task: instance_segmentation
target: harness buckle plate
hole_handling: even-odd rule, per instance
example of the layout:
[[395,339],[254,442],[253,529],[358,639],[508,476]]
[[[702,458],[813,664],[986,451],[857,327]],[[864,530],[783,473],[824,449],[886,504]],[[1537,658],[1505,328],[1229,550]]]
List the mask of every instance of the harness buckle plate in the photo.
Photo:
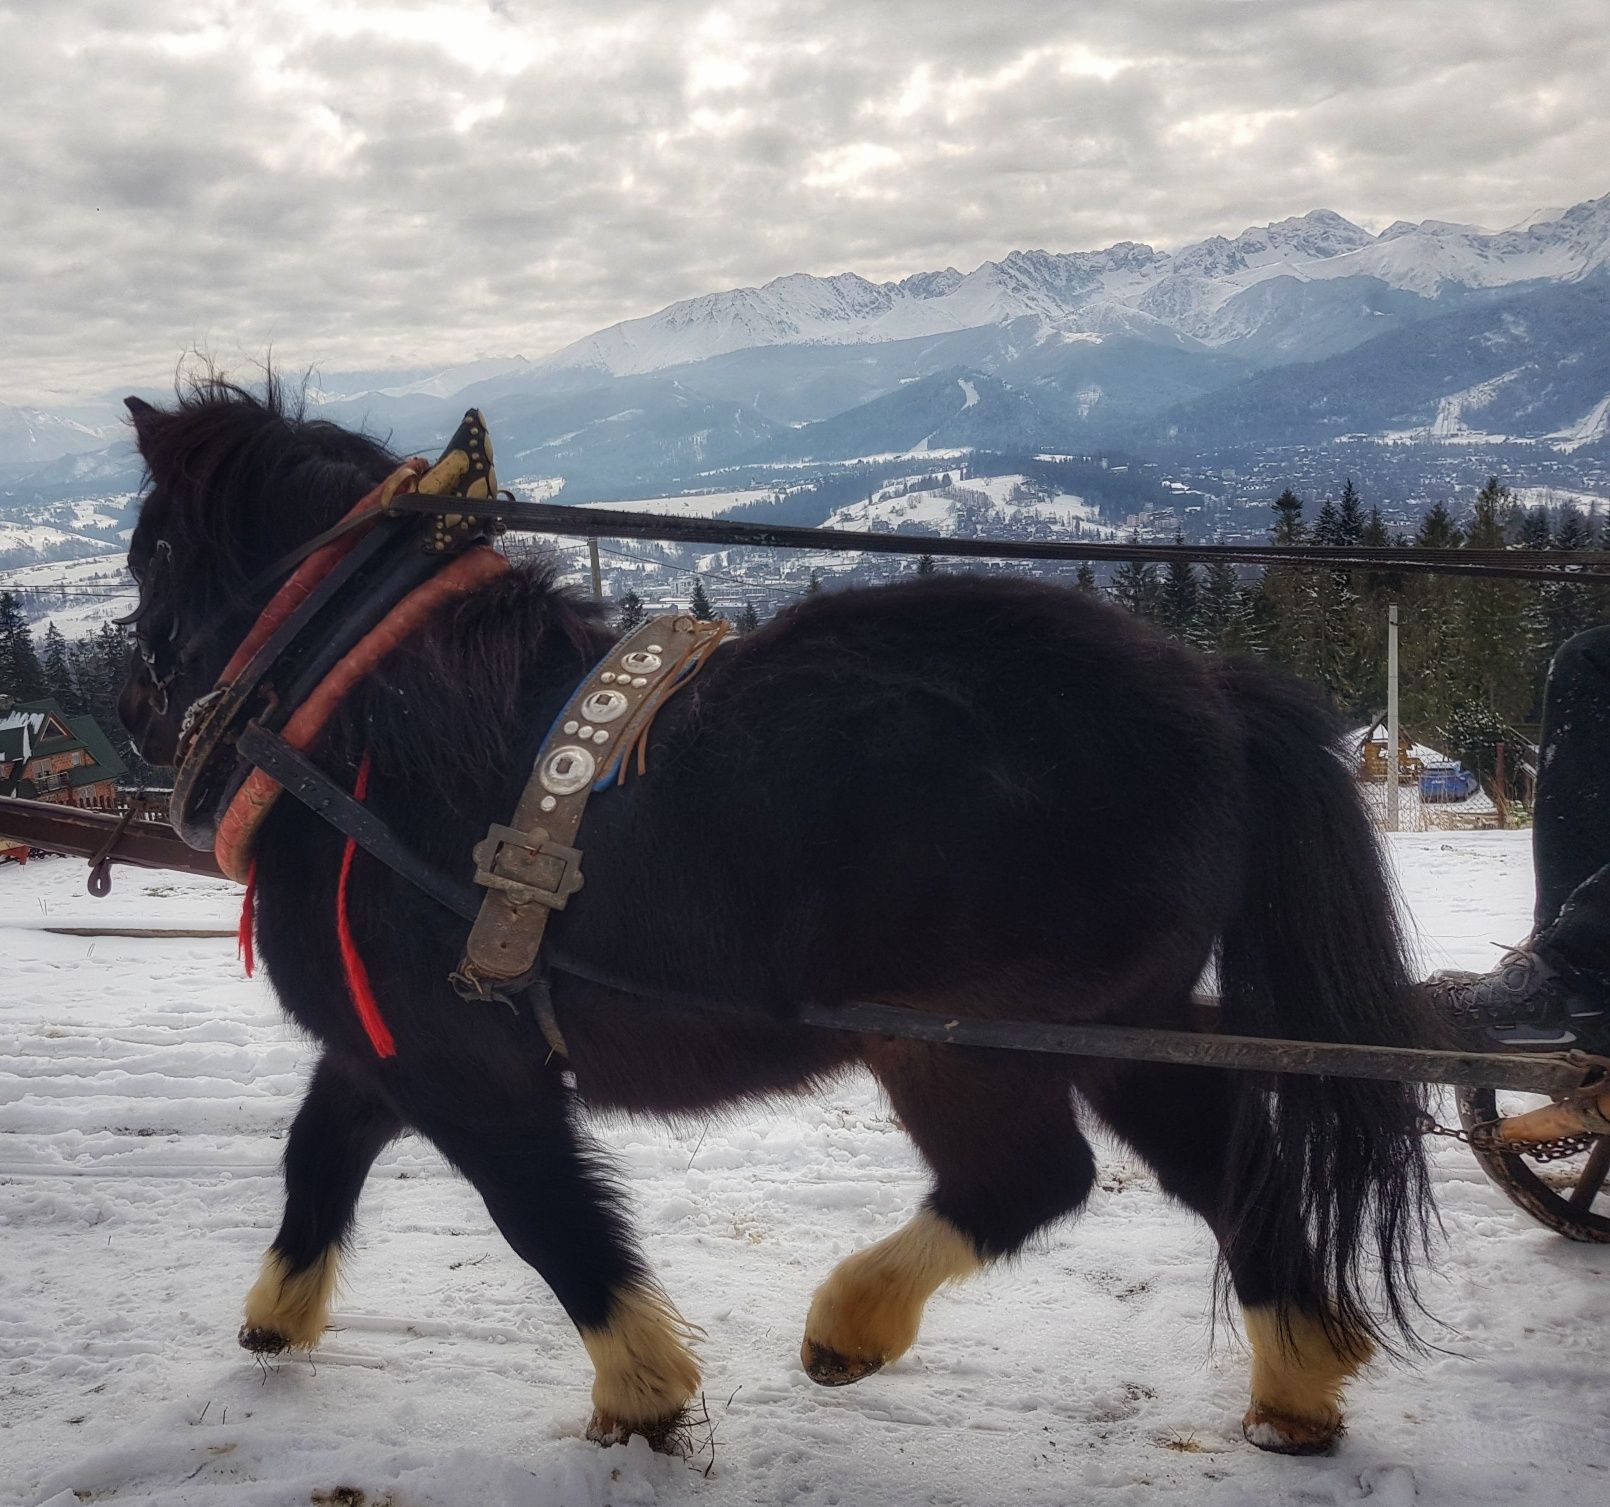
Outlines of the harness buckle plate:
[[472,851],[476,867],[474,883],[503,893],[517,906],[535,903],[555,910],[564,909],[570,897],[583,887],[580,850],[551,840],[547,828],[537,827],[526,833],[503,824],[493,824]]

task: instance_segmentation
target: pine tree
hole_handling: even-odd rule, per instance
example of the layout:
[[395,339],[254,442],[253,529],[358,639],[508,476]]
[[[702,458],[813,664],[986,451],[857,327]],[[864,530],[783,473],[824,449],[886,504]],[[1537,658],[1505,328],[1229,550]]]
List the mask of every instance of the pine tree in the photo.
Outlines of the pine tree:
[[[1269,655],[1294,673],[1309,679],[1318,678],[1319,666],[1317,617],[1319,605],[1312,572],[1295,566],[1271,565],[1265,569],[1259,590],[1264,600],[1256,614],[1266,633]],[[1288,486],[1275,501],[1270,533],[1271,543],[1286,548],[1304,542],[1309,534],[1303,519],[1304,502]]]
[[1258,580],[1239,589],[1234,617],[1222,646],[1223,652],[1272,657],[1274,644],[1278,638],[1279,628],[1271,601],[1264,589],[1264,583],[1261,576]]
[[1288,486],[1272,505],[1276,515],[1271,531],[1271,542],[1278,546],[1288,546],[1300,542],[1305,536],[1305,527],[1303,521],[1304,502]]
[[89,643],[92,669],[91,686],[87,689],[81,687],[81,695],[88,711],[134,768],[139,762],[131,742],[124,731],[118,713],[118,698],[129,668],[129,642],[122,630],[110,623],[103,623]]
[[[1525,627],[1526,586],[1516,581],[1461,579],[1459,585],[1462,677],[1468,698],[1502,723],[1521,720],[1529,710],[1533,683],[1533,651]],[[1465,543],[1468,548],[1490,550],[1506,547],[1516,509],[1512,492],[1492,476],[1477,495]]]
[[696,577],[690,599],[690,611],[693,617],[700,621],[712,621],[716,615],[704,587],[702,579]]
[[[1366,525],[1360,495],[1349,476],[1345,481],[1337,509],[1336,530],[1338,544],[1348,545],[1361,543]],[[1379,509],[1371,509],[1378,521]]]
[[[1549,618],[1550,582],[1525,591],[1523,619],[1531,666],[1531,703],[1527,720],[1535,720],[1541,716],[1541,703],[1548,665],[1551,656]],[[1553,545],[1551,523],[1546,506],[1539,505],[1526,511],[1520,518],[1517,538],[1521,548],[1531,550],[1549,550]]]
[[[1458,600],[1453,577],[1426,574],[1413,576],[1405,592],[1401,616],[1402,712],[1404,722],[1434,730],[1445,728],[1455,706],[1463,699],[1459,665],[1464,653],[1459,641]],[[1464,540],[1445,503],[1439,501],[1424,515],[1414,539],[1417,548],[1456,549]]]
[[1201,640],[1204,646],[1222,651],[1242,647],[1234,642],[1239,617],[1243,609],[1242,591],[1233,567],[1227,561],[1217,560],[1205,566],[1200,596]]
[[43,641],[41,664],[49,695],[57,699],[65,710],[76,714],[84,711],[73,677],[69,656],[68,641],[53,621],[47,628]]
[[[1155,620],[1159,613],[1161,589],[1155,564],[1130,560],[1122,563],[1112,578],[1111,595],[1114,601],[1142,619]],[[1132,543],[1138,542],[1138,532],[1130,537]]]
[[[1361,672],[1361,613],[1349,571],[1327,569],[1310,572],[1303,594],[1310,605],[1307,672],[1327,689],[1335,705],[1352,710],[1358,701]],[[1363,524],[1356,495],[1349,482],[1350,501],[1347,515],[1327,497],[1317,515],[1311,537],[1314,544],[1334,548],[1356,543]]]
[[34,645],[31,633],[16,596],[9,592],[0,593],[0,693],[22,701],[34,700],[48,694],[49,688]]
[[[1177,558],[1170,560],[1159,592],[1157,617],[1160,625],[1172,636],[1190,643],[1199,643],[1201,635],[1201,610],[1199,586],[1194,568],[1187,559]],[[1183,549],[1183,536],[1177,532],[1174,543]]]
[[916,573],[920,576],[925,576],[935,574],[937,568],[934,558],[931,554],[925,553],[919,556]]
[[1076,586],[1079,591],[1091,595],[1099,595],[1100,591],[1094,571],[1088,561],[1082,561],[1078,567],[1076,574]]
[[[1550,658],[1570,638],[1590,625],[1593,619],[1592,604],[1588,589],[1575,583],[1551,582],[1543,588],[1546,656]],[[1567,503],[1559,512],[1552,542],[1555,549],[1573,551],[1592,547],[1593,534],[1586,518],[1576,506]]]
[[1340,536],[1338,509],[1328,497],[1322,504],[1315,521],[1311,536],[1311,543],[1322,546],[1335,546],[1343,542]]
[[[1355,630],[1358,646],[1357,709],[1366,715],[1373,715],[1385,706],[1387,697],[1386,676],[1388,607],[1403,601],[1404,577],[1400,571],[1374,569],[1363,573],[1358,579],[1357,617]],[[1358,544],[1369,549],[1387,549],[1394,543],[1379,507],[1372,506],[1360,525]]]
[[1540,504],[1526,511],[1520,516],[1517,533],[1518,543],[1524,548],[1534,550],[1547,550],[1552,547],[1552,532],[1547,508]]
[[759,627],[759,618],[752,601],[746,600],[735,622],[736,631],[743,635],[754,631]]
[[817,594],[823,589],[820,574],[817,569],[811,568],[808,581],[805,591],[806,594]]
[[620,598],[617,607],[617,626],[623,636],[633,631],[645,621],[647,615],[646,608],[639,594],[633,588],[629,588]]

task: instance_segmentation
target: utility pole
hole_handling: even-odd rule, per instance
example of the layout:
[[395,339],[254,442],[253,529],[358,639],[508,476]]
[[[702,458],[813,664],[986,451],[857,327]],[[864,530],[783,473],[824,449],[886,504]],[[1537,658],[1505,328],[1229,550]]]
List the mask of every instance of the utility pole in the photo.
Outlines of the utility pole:
[[1399,698],[1398,693],[1399,663],[1398,635],[1399,625],[1399,607],[1392,603],[1388,610],[1387,720],[1386,826],[1389,831],[1399,831]]
[[601,574],[601,566],[599,548],[596,538],[589,538],[588,547],[593,593],[596,600],[603,601],[604,597]]

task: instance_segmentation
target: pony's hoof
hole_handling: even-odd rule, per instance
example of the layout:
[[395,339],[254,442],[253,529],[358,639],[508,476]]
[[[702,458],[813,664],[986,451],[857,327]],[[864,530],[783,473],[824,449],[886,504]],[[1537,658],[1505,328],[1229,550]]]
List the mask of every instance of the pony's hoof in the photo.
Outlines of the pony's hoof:
[[1303,1419],[1255,1406],[1245,1414],[1242,1426],[1243,1435],[1252,1445],[1269,1452],[1290,1455],[1325,1455],[1333,1452],[1344,1430],[1340,1419]]
[[292,1342],[284,1335],[270,1328],[248,1325],[241,1326],[237,1336],[239,1345],[244,1349],[257,1355],[276,1355],[292,1348]]
[[643,1437],[656,1453],[684,1457],[691,1453],[686,1411],[682,1410],[668,1418],[644,1423],[628,1423],[596,1409],[586,1429],[586,1439],[605,1447],[625,1443],[633,1436]]
[[842,1386],[854,1383],[880,1370],[884,1363],[883,1358],[865,1359],[848,1357],[825,1346],[806,1339],[801,1347],[801,1363],[807,1375],[815,1382],[824,1386]]

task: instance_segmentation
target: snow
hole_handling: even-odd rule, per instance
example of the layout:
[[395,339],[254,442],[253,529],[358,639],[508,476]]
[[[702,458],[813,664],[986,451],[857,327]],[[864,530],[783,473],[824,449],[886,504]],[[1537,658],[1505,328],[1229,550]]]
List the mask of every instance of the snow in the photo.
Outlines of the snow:
[[719,517],[736,508],[762,501],[769,501],[777,495],[776,488],[764,488],[690,493],[650,498],[586,503],[589,508],[607,510],[641,512],[666,516]]
[[533,374],[576,369],[631,376],[744,349],[786,344],[848,344],[902,340],[1025,320],[1039,321],[1039,338],[1101,340],[1103,331],[1161,330],[1224,346],[1249,333],[1248,311],[1232,306],[1236,295],[1276,277],[1304,281],[1365,276],[1429,299],[1448,285],[1483,288],[1582,278],[1610,261],[1610,195],[1556,212],[1544,212],[1502,232],[1436,220],[1395,223],[1377,237],[1327,209],[1247,229],[1233,240],[1214,235],[1170,254],[1131,241],[1088,252],[1015,251],[961,275],[952,270],[879,284],[847,272],[824,277],[793,273],[764,284],[706,294],[600,330],[533,365]]
[[[316,1358],[259,1366],[234,1345],[239,1304],[279,1215],[278,1151],[312,1058],[262,983],[242,979],[229,938],[154,940],[53,936],[51,923],[231,927],[239,892],[222,882],[120,870],[109,900],[86,897],[81,862],[0,866],[0,1369],[0,1503],[271,1507],[337,1500],[336,1488],[362,1490],[367,1507],[556,1507],[979,1504],[1237,1507],[1378,1501],[1388,1507],[1591,1501],[1610,1467],[1602,1334],[1610,1249],[1571,1245],[1537,1227],[1486,1183],[1467,1151],[1446,1142],[1432,1148],[1447,1241],[1426,1280],[1429,1305],[1451,1328],[1419,1371],[1381,1364],[1354,1388],[1349,1433],[1334,1459],[1294,1460],[1257,1453],[1238,1437],[1247,1362],[1232,1338],[1209,1339],[1210,1242],[1199,1223],[1168,1205],[1133,1158],[1101,1145],[1101,1190],[1082,1219],[1059,1226],[1020,1262],[935,1297],[917,1346],[888,1370],[846,1390],[814,1388],[795,1356],[809,1293],[836,1260],[894,1228],[916,1208],[925,1184],[911,1150],[867,1079],[847,1078],[816,1100],[742,1109],[708,1125],[604,1124],[656,1271],[708,1338],[701,1346],[716,1450],[690,1463],[583,1442],[590,1374],[582,1348],[549,1292],[503,1245],[471,1191],[419,1140],[386,1152],[367,1187],[334,1329]],[[1528,927],[1532,877],[1525,833],[1399,835],[1390,843],[1426,966],[1483,966]]]
[[1591,409],[1571,426],[1549,437],[1558,441],[1563,449],[1570,451],[1603,437],[1610,428],[1610,395],[1593,404]]
[[[949,535],[962,531],[976,532],[976,518],[969,517],[969,505],[984,504],[991,512],[990,525],[1016,527],[1038,521],[1094,539],[1118,537],[1118,530],[1101,523],[1099,510],[1076,494],[1039,495],[1022,473],[960,480],[949,488],[902,491],[903,487],[922,478],[918,476],[890,479],[870,498],[837,509],[822,526],[835,529],[885,531],[900,528]],[[1012,496],[1033,490],[1033,497]]]
[[[1548,485],[1522,485],[1511,488],[1518,505],[1527,509],[1543,506],[1552,510],[1568,505],[1576,507],[1586,513],[1597,509],[1603,511],[1610,506],[1610,496],[1600,493]],[[1610,406],[1610,398],[1605,401]]]
[[127,570],[125,548],[101,543],[97,554],[75,559],[0,570],[0,590],[19,590],[19,601],[35,635],[40,637],[52,622],[70,639],[95,632],[105,623],[134,609],[138,593]]

